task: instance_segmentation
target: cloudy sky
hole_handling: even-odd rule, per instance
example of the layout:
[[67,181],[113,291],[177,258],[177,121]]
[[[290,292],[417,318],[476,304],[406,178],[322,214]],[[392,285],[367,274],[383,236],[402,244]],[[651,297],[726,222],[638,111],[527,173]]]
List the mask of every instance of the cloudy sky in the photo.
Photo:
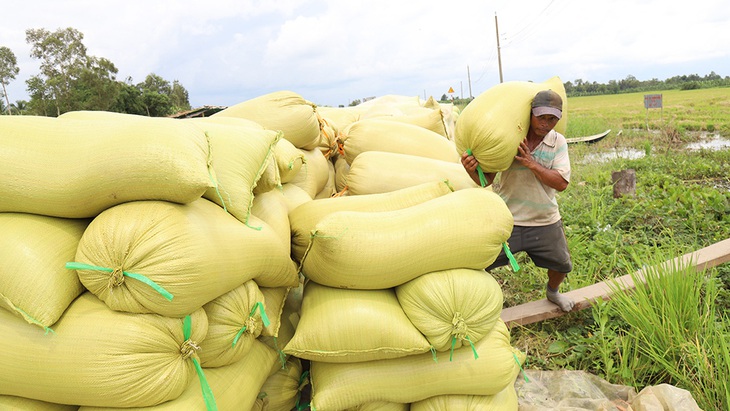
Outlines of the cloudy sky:
[[107,58],[118,68],[118,81],[130,76],[135,84],[152,72],[169,81],[178,80],[188,90],[191,106],[214,105],[227,106],[275,91],[290,90],[319,105],[339,106],[361,98],[391,94],[439,98],[453,88],[455,97],[476,96],[500,81],[499,54],[504,81],[543,81],[557,75],[564,81],[580,80],[601,83],[633,76],[640,80],[661,79],[687,74],[730,76],[730,9],[725,0],[623,0],[607,1],[585,0],[275,0],[175,0],[36,0],[3,5],[0,44],[10,48],[17,56],[20,73],[7,89],[11,101],[28,99],[25,80],[39,73],[39,61],[31,58],[24,31],[41,28],[51,31],[72,26],[83,34],[89,55]]

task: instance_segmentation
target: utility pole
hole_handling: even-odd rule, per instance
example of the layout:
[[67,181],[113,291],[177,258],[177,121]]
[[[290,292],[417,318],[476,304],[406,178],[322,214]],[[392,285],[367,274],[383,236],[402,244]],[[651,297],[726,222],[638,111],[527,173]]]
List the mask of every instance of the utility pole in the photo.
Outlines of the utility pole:
[[500,83],[504,82],[503,81],[502,67],[501,60],[501,56],[499,38],[499,32],[498,28],[497,15],[495,11],[495,25],[496,31],[497,45],[498,61],[499,69]]
[[469,88],[469,97],[471,100],[472,96],[472,90],[471,85],[470,72],[469,65],[467,65],[468,86]]

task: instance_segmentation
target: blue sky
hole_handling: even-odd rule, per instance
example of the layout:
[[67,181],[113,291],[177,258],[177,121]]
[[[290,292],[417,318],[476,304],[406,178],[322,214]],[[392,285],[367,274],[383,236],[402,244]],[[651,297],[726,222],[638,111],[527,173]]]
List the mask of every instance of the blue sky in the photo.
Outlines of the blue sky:
[[3,7],[3,23],[0,27],[0,46],[10,47],[18,59],[20,73],[7,89],[11,101],[28,99],[25,80],[39,72],[39,61],[29,57],[30,47],[25,41],[25,29],[36,28],[55,29],[72,27],[82,32],[90,55],[107,58],[119,68],[118,81],[130,77],[136,84],[153,72],[169,81],[178,80],[189,92],[191,106],[232,105],[273,91],[290,90],[317,104],[329,106],[347,105],[352,100],[391,94],[439,98],[453,88],[457,97],[475,96],[500,82],[495,14],[497,18],[503,80],[542,81],[557,75],[564,81],[582,80],[603,83],[632,75],[640,80],[689,74],[730,76],[730,8],[721,0],[676,1],[642,0],[597,1],[593,0],[460,0],[444,1],[422,0],[286,0],[268,1],[240,0],[210,1],[170,0],[70,0],[66,1],[36,0],[29,2],[13,2]]

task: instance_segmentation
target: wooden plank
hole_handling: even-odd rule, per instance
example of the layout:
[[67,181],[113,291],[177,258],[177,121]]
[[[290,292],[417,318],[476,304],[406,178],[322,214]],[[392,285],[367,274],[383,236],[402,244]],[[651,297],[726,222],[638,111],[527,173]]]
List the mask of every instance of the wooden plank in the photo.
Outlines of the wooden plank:
[[[698,270],[714,267],[730,261],[730,238],[709,246],[662,263],[658,267],[693,267]],[[502,309],[501,319],[509,326],[518,324],[523,325],[561,316],[567,314],[561,310],[554,304],[544,299]],[[566,292],[564,295],[575,300],[575,305],[573,311],[581,310],[589,307],[600,298],[606,300],[611,298],[612,291],[610,283],[615,281],[620,289],[633,289],[635,286],[631,275],[625,275],[615,279],[601,282],[579,289]],[[636,271],[635,276],[643,280],[644,269]]]

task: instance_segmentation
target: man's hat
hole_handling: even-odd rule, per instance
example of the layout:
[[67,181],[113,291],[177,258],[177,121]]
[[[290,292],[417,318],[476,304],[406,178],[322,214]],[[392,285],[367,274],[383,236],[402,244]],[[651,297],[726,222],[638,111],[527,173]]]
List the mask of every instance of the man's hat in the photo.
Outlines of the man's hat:
[[545,90],[537,93],[534,98],[531,106],[533,115],[538,116],[549,114],[554,116],[560,119],[562,115],[562,99],[559,94],[551,90]]

